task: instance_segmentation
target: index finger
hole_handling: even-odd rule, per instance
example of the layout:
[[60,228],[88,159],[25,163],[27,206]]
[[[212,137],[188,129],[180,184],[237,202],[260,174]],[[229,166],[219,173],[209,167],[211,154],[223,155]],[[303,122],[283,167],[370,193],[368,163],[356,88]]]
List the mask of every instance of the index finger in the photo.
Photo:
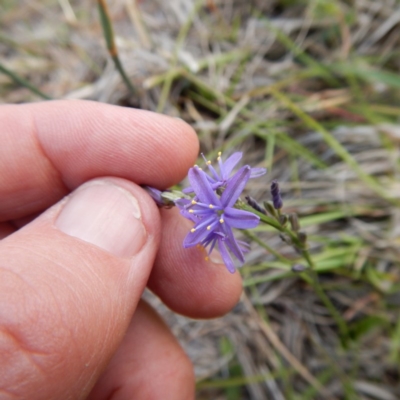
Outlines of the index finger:
[[194,162],[198,153],[198,139],[192,128],[181,120],[146,111],[126,108],[87,101],[65,100],[23,105],[8,105],[0,107],[0,187],[0,221],[23,217],[45,209],[87,180],[102,176],[114,176],[129,179],[138,184],[146,184],[162,189],[179,182],[186,174],[189,168]]

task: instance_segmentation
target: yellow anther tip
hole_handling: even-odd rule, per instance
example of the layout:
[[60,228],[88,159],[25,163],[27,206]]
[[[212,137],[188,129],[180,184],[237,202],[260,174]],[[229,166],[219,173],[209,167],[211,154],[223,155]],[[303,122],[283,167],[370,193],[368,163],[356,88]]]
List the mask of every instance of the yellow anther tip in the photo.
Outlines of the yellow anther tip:
[[214,208],[214,207],[211,203],[209,206],[210,209]]
[[218,152],[218,156],[221,156],[222,154],[222,152]]
[[189,231],[192,233],[193,233],[197,230],[194,228],[193,228]]
[[205,257],[205,261],[209,261],[209,257],[207,257],[209,256]]
[[191,203],[192,204],[194,205],[198,203],[194,200],[192,200]]
[[211,165],[211,161],[207,161],[206,165],[207,163],[207,165]]
[[222,218],[218,221],[221,223],[224,223],[224,220]]
[[207,230],[210,230],[211,228],[211,226],[207,226]]
[[194,213],[194,211],[193,210],[189,210],[189,213]]

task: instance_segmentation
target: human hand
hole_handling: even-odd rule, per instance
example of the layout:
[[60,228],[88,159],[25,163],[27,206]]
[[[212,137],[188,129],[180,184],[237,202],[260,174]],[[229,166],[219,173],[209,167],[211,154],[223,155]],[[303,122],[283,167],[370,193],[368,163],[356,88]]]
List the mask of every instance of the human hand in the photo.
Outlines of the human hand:
[[196,159],[198,148],[197,138],[191,127],[179,120],[148,112],[83,101],[58,101],[25,105],[0,106],[0,239],[0,314],[0,399],[142,399],[185,400],[194,398],[194,378],[191,364],[173,336],[154,311],[140,299],[146,284],[174,311],[194,318],[209,318],[224,314],[234,306],[241,292],[240,275],[227,273],[224,266],[205,261],[202,253],[196,249],[184,249],[181,244],[191,224],[175,210],[158,210],[152,200],[138,185],[144,184],[163,189],[179,182]]

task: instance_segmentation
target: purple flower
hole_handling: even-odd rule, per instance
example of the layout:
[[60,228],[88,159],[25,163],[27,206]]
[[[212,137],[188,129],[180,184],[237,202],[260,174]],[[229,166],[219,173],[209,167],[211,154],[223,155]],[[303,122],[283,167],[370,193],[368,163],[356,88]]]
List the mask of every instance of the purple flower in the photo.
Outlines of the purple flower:
[[[183,244],[185,248],[200,245],[204,247],[210,246],[209,253],[211,252],[217,243],[222,257],[228,269],[231,273],[236,272],[230,252],[243,264],[244,260],[243,252],[247,250],[243,245],[234,238],[232,228],[246,229],[253,228],[259,224],[259,217],[252,213],[243,210],[239,210],[233,207],[239,197],[251,175],[251,168],[248,166],[244,166],[231,177],[227,179],[225,189],[220,197],[217,196],[208,175],[198,167],[190,168],[188,175],[189,181],[196,197],[193,200],[185,199],[178,200],[176,203],[185,217],[196,223],[186,237]],[[228,171],[229,176],[233,166]]]
[[[202,153],[202,156],[206,163],[211,173],[211,176],[206,174],[206,176],[211,185],[212,189],[216,190],[221,187],[225,187],[231,178],[231,173],[242,157],[243,152],[236,152],[231,155],[224,163],[222,160],[222,153],[219,151],[217,160],[219,165],[219,174],[216,170],[212,165],[211,161],[207,160]],[[266,173],[266,168],[250,168],[250,174],[249,179],[254,178],[260,177]],[[191,193],[194,191],[192,187],[189,187],[183,190],[184,193]]]

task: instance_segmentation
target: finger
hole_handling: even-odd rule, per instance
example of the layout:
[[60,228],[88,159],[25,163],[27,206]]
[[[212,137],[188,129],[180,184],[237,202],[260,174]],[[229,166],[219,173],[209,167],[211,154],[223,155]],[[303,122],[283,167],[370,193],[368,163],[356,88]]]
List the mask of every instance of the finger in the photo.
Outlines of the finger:
[[232,274],[228,272],[217,252],[212,253],[209,261],[205,260],[205,252],[195,247],[186,249],[182,245],[184,239],[192,226],[191,222],[180,216],[177,209],[171,210],[162,210],[162,238],[156,260],[148,284],[149,288],[157,294],[169,308],[177,312],[193,318],[210,318],[222,315],[229,311],[238,301],[242,290],[242,283],[239,273]]
[[158,245],[160,224],[158,211],[146,193],[131,182],[116,178],[104,178],[87,183],[33,221],[0,242],[0,389],[11,398],[50,399],[83,398],[90,390],[118,346],[124,335],[148,278]]
[[88,400],[129,400],[133,398],[142,399],[187,400],[194,399],[194,390],[195,384],[192,364],[168,328],[152,308],[146,303],[141,301],[135,313],[126,335],[116,353],[88,398]]
[[15,231],[16,229],[12,224],[5,222],[1,223],[0,224],[0,240],[6,237]]
[[198,139],[192,128],[181,120],[141,110],[136,110],[86,101],[73,101],[69,100],[21,105],[8,105],[0,107],[0,195],[0,220],[8,220],[25,216],[43,210],[53,204],[71,190],[90,179],[103,176],[115,176],[125,178],[140,184],[151,185],[162,189],[178,182],[186,175],[188,169],[195,161],[198,151]]

